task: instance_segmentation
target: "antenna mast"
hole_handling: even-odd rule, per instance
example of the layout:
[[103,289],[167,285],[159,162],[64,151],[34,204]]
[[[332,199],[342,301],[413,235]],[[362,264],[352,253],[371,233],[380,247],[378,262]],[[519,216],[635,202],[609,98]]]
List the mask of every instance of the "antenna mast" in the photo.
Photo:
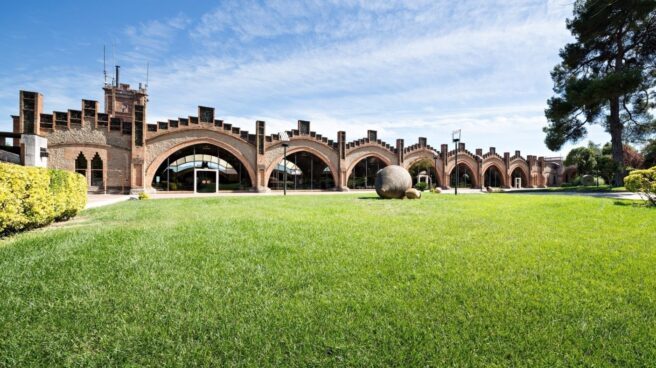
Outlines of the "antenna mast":
[[107,80],[106,61],[106,47],[107,46],[103,45],[103,67],[104,81],[104,85],[107,85]]

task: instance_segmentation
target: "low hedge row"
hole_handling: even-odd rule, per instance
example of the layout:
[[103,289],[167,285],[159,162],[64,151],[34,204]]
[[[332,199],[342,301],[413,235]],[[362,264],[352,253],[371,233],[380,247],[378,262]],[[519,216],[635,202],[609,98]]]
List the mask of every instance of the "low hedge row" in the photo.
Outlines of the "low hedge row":
[[19,231],[46,225],[54,221],[61,221],[74,216],[85,207],[87,187],[86,180],[82,175],[68,171],[33,167],[26,167],[12,164],[0,163],[0,236]]

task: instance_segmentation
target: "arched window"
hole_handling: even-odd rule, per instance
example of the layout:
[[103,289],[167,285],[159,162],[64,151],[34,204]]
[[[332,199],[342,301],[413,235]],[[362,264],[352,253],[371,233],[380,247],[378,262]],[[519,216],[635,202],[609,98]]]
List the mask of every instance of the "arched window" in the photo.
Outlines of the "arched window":
[[270,176],[268,183],[268,187],[272,189],[279,190],[284,189],[285,181],[285,170],[287,173],[287,177],[286,185],[288,190],[308,190],[331,189],[335,187],[335,183],[332,172],[327,164],[315,155],[309,152],[302,151],[287,155],[286,164],[284,158],[275,167]]
[[458,171],[459,176],[458,185],[459,188],[472,188],[474,184],[473,183],[474,178],[473,174],[466,164],[459,164],[457,171],[455,167],[451,172],[450,179],[450,183],[451,187],[456,187],[456,172]]
[[348,188],[353,189],[365,189],[374,188],[376,173],[387,165],[377,157],[371,156],[362,159],[354,166],[348,179],[347,184]]
[[436,187],[440,186],[436,170],[434,165],[434,161],[430,159],[426,158],[418,161],[412,164],[412,165],[408,170],[412,178],[413,183],[413,187],[420,181],[425,182],[431,187]]
[[512,186],[516,188],[527,187],[529,184],[527,179],[523,171],[523,170],[518,167],[513,170],[513,171],[511,175],[512,181]]
[[103,186],[103,163],[98,153],[96,153],[91,161],[91,186]]
[[247,170],[238,158],[223,148],[210,144],[196,144],[176,151],[163,161],[153,177],[152,187],[161,191],[180,191],[215,192],[217,188],[221,190],[244,190],[251,187],[251,182]]
[[87,176],[88,161],[82,152],[81,151],[75,161],[75,172],[76,172],[82,175]]
[[484,186],[487,187],[501,187],[502,185],[502,179],[501,172],[495,167],[497,166],[490,166],[486,171],[484,175]]

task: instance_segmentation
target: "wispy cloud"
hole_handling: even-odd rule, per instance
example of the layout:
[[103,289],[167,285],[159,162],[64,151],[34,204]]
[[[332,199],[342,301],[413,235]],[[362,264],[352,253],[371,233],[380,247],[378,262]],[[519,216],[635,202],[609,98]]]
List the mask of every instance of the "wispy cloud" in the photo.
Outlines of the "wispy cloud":
[[[194,113],[197,105],[216,106],[219,115],[246,129],[252,129],[255,119],[267,119],[269,132],[289,129],[297,119],[312,119],[314,129],[325,135],[335,135],[337,130],[346,130],[349,138],[362,137],[367,129],[378,129],[380,137],[391,142],[398,137],[414,142],[419,135],[428,137],[432,144],[445,143],[451,129],[460,126],[471,145],[548,154],[541,129],[546,123],[543,113],[545,102],[552,92],[549,72],[557,60],[558,49],[570,39],[565,27],[565,17],[571,13],[571,3],[564,0],[492,1],[415,1],[409,2],[340,0],[294,3],[282,1],[261,2],[246,0],[224,2],[195,20],[182,14],[126,27],[123,36],[131,47],[119,55],[132,75],[144,75],[144,60],[151,61],[150,119],[161,120]],[[47,90],[49,99],[54,90]]]

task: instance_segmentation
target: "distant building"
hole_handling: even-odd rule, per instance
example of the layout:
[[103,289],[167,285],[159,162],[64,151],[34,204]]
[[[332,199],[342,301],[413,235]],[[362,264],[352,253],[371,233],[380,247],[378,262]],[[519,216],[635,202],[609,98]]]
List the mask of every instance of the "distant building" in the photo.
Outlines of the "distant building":
[[[401,138],[391,145],[377,139],[377,131],[369,130],[365,138],[347,142],[345,131],[337,132],[336,141],[310,130],[310,121],[298,121],[296,129],[288,131],[289,140],[284,142],[278,134],[266,134],[264,121],[255,121],[255,131],[251,133],[216,118],[214,108],[199,106],[196,115],[151,123],[147,122],[148,97],[145,88],[131,89],[129,84],[115,84],[104,86],[104,111],[100,111],[98,101],[82,100],[80,108],[46,113],[42,108],[43,96],[36,92],[20,91],[19,116],[13,116],[14,133],[5,133],[4,137],[13,139],[12,147],[4,147],[24,164],[71,170],[86,176],[91,191],[137,192],[168,191],[212,192],[218,190],[234,190],[265,191],[282,189],[286,172],[288,190],[343,190],[373,187],[376,171],[385,166],[395,164],[410,169],[414,164],[431,162],[423,180],[443,188],[455,186],[455,152],[445,143],[436,148],[427,144],[426,138],[419,138],[417,143],[407,146]],[[559,158],[523,156],[519,152],[498,154],[493,146],[485,154],[481,148],[471,153],[462,142],[457,149],[461,186],[478,187],[539,187],[561,185],[565,171]],[[283,156],[283,145],[288,145],[286,162]]]

